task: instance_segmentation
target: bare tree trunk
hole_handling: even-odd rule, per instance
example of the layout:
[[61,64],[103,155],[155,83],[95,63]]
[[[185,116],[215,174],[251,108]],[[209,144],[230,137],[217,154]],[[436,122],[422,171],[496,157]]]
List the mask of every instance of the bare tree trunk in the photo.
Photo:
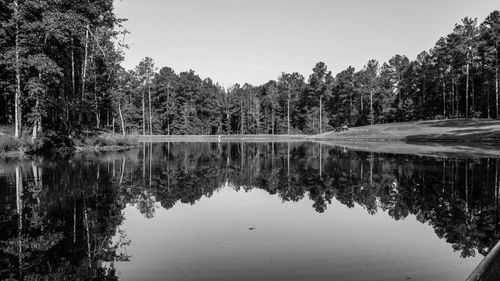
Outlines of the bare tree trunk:
[[500,118],[499,103],[499,94],[500,96],[499,89],[499,74],[498,55],[498,45],[499,41],[497,39],[496,44],[496,61],[495,59],[496,64],[495,69],[496,67],[496,84],[495,82],[496,88],[496,117],[497,119]]
[[455,115],[454,98],[454,85],[453,81],[454,79],[453,77],[450,84],[451,88],[450,96],[451,104],[451,113],[449,114],[454,115]]
[[469,116],[469,62],[467,62],[466,69],[466,113],[465,117],[468,118]]
[[458,86],[458,78],[455,78],[453,82],[454,84],[454,89],[455,91],[454,96],[455,100],[454,101],[457,115],[459,112],[459,104],[458,100],[459,96],[458,98],[459,93]]
[[19,36],[18,13],[18,1],[16,0],[14,1],[15,31],[15,71],[16,81],[15,102],[14,100],[15,106],[15,135],[14,133],[15,138],[19,138],[21,133],[22,122],[21,118],[22,116],[20,100],[21,93],[20,80],[20,76],[19,41]]
[[[35,110],[35,120],[33,126],[32,140],[36,139],[38,135],[38,133],[42,131],[42,118],[40,112],[40,101],[38,96],[36,97]],[[38,75],[40,82],[41,80],[41,73],[39,73]]]
[[240,119],[241,131],[241,135],[244,135],[244,122],[243,105],[243,98],[241,95],[240,100],[240,112],[241,118],[240,116],[241,121]]
[[274,106],[272,106],[271,119],[271,127],[272,135],[274,135],[275,134],[274,129],[274,113],[275,115],[274,110],[275,112]]
[[169,83],[167,83],[167,135],[170,135],[170,116],[169,118],[170,110],[170,102],[169,87]]
[[36,115],[35,119],[36,118],[33,125],[33,129],[32,138],[33,140],[37,138],[38,134],[38,133],[42,131],[41,116],[39,112],[39,99],[37,98],[35,106]]
[[323,129],[322,118],[322,98],[320,95],[320,107],[319,111],[320,109],[319,116],[320,114],[319,119],[320,134],[321,134]]
[[290,90],[288,90],[287,107],[287,134],[290,135]]
[[152,135],[152,115],[151,98],[151,91],[149,77],[148,80],[148,89],[149,105],[149,123],[150,131],[150,135]]
[[230,115],[228,111],[226,111],[226,135],[229,135],[230,129]]
[[472,114],[472,118],[476,118],[476,114],[475,101],[474,78],[473,74],[470,80],[471,86],[472,102],[472,108],[471,112]]
[[71,36],[71,70],[72,94],[73,98],[75,94],[75,71],[74,54],[74,40],[72,34]]
[[488,82],[486,86],[487,102],[487,118],[489,119],[491,118],[490,109],[491,105],[490,104],[490,91],[488,83],[489,84]]
[[89,26],[88,23],[86,29],[85,48],[85,52],[83,64],[82,69],[82,81],[81,98],[83,101],[85,90],[86,75],[87,67],[88,49],[89,31]]
[[426,95],[426,76],[424,72],[423,79],[423,102],[425,105]]
[[94,96],[96,120],[97,129],[100,129],[101,126],[100,121],[101,121],[100,118],[99,107],[97,93],[97,81],[95,73],[94,76]]
[[352,122],[352,111],[353,107],[352,94],[351,92],[349,95],[349,126],[351,126]]
[[143,90],[142,93],[142,120],[143,130],[143,134],[144,136],[146,132],[145,117],[145,94]]
[[[370,122],[372,126],[374,124],[374,120],[373,103],[373,90],[370,90]],[[401,111],[401,108],[400,109]]]
[[124,120],[121,108],[121,102],[119,102],[118,105],[118,107],[120,118],[122,130],[122,136],[125,137],[126,133],[125,127]]
[[444,72],[443,74],[442,84],[443,90],[443,117],[446,118],[446,88],[444,77]]

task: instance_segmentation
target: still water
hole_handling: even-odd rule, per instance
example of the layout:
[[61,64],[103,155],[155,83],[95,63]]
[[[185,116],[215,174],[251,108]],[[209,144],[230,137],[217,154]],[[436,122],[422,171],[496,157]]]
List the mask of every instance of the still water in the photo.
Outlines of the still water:
[[490,158],[472,159],[439,158],[359,152],[311,143],[243,143],[189,143],[147,144],[128,152],[78,155],[65,158],[0,162],[0,280],[385,280],[464,280],[499,239],[498,220],[499,160]]

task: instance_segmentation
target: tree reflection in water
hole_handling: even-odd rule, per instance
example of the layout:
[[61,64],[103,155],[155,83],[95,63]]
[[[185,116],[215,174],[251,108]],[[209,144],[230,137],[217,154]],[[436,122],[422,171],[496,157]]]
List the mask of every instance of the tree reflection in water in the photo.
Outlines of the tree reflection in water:
[[120,229],[123,219],[122,211],[127,204],[133,205],[147,218],[154,217],[156,208],[171,209],[177,202],[194,204],[203,197],[208,198],[223,188],[248,191],[257,187],[286,201],[298,201],[304,198],[311,198],[313,209],[324,213],[333,199],[349,207],[361,206],[369,213],[385,212],[397,221],[413,215],[421,222],[433,227],[437,236],[444,239],[464,257],[474,256],[477,252],[485,256],[499,238],[498,225],[499,160],[486,158],[474,159],[440,158],[360,152],[309,143],[240,143],[174,143],[153,145],[147,144],[130,152],[75,156],[67,159],[26,161],[4,161],[0,167],[0,278],[22,280],[116,280],[114,262],[129,260],[126,249],[130,242],[125,232]]

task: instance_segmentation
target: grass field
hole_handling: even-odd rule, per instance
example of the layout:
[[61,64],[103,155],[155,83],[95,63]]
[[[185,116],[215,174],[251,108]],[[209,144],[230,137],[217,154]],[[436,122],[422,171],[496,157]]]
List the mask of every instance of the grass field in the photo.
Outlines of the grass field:
[[385,141],[389,140],[394,141],[405,141],[410,143],[423,142],[469,143],[470,142],[477,143],[500,144],[500,120],[482,119],[453,119],[451,120],[437,120],[399,123],[380,124],[350,128],[349,131],[341,132],[328,132],[323,134],[312,136],[311,139],[318,140],[356,140]]

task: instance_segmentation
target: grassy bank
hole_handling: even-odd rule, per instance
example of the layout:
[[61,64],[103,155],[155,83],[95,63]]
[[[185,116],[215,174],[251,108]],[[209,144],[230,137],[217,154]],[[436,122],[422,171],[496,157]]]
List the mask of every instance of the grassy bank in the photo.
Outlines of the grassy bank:
[[90,132],[73,136],[67,136],[52,132],[47,132],[33,140],[28,134],[19,138],[15,138],[10,134],[0,132],[0,157],[21,157],[31,155],[43,154],[47,155],[60,153],[88,151],[115,151],[127,149],[136,146],[138,142],[136,137],[132,136],[121,137],[121,135],[117,135],[104,132]]
[[349,131],[341,132],[330,132],[310,137],[314,140],[326,140],[330,141],[341,140],[345,141],[349,140],[388,141],[402,141],[410,143],[427,143],[431,142],[454,143],[478,143],[500,145],[500,120],[482,119],[453,119],[451,120],[436,120],[398,123],[380,124],[350,128]]
[[500,157],[500,120],[482,119],[455,119],[451,120],[437,120],[371,125],[351,128],[347,131],[341,132],[329,132],[308,138],[327,145],[345,147],[349,149],[373,152],[403,154],[413,154],[429,156],[456,157]]

